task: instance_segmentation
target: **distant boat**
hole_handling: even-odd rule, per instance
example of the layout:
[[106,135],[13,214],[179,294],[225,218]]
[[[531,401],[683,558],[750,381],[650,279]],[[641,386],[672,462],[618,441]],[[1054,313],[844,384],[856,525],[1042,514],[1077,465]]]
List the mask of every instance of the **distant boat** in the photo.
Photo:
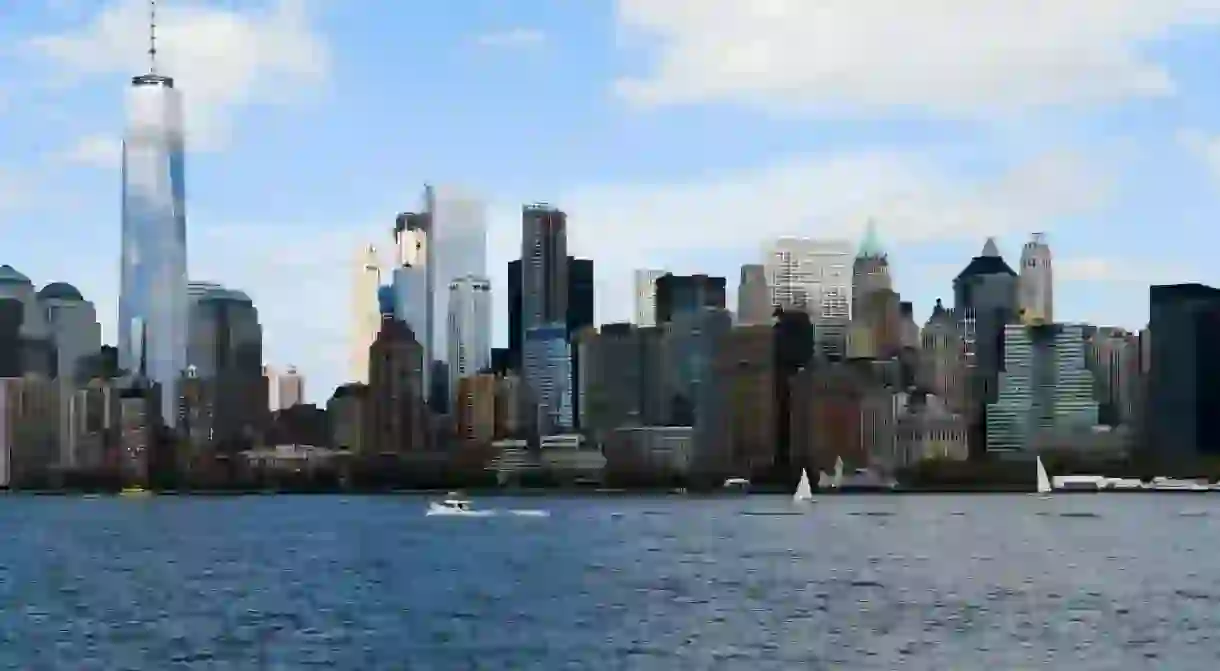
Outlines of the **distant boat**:
[[137,486],[126,487],[121,490],[119,494],[121,497],[140,498],[149,496],[153,493],[141,487]]
[[1051,482],[1040,456],[1036,456],[1037,480],[1037,493],[1044,498],[1048,497],[1052,490]]
[[736,477],[725,480],[722,486],[723,490],[740,491],[744,492],[749,490],[751,484],[750,480],[743,478]]
[[801,478],[793,495],[793,503],[813,503],[813,494],[807,471],[806,469],[802,468]]

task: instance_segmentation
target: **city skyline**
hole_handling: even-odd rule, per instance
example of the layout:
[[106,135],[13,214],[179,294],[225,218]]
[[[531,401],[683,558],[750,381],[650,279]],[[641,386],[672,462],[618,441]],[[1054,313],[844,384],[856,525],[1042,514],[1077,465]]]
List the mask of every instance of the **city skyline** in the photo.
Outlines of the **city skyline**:
[[[460,84],[428,87],[434,105],[385,103],[418,90],[358,92],[349,84],[354,73],[386,80],[374,55],[359,54],[345,37],[372,22],[358,3],[322,10],[295,3],[273,3],[265,15],[218,3],[176,2],[164,6],[164,70],[183,92],[188,140],[191,274],[248,292],[264,321],[268,364],[296,363],[310,378],[310,401],[323,401],[348,370],[350,251],[369,241],[390,249],[387,230],[397,212],[413,209],[422,183],[468,185],[488,203],[488,274],[492,280],[493,344],[506,344],[506,263],[520,252],[520,205],[543,199],[568,213],[569,254],[597,261],[597,324],[631,319],[634,269],[652,267],[726,277],[732,307],[740,264],[761,262],[758,249],[780,235],[857,240],[874,216],[897,284],[921,324],[938,296],[951,303],[951,280],[990,234],[998,234],[1003,257],[1015,267],[1029,233],[1046,230],[1055,255],[1055,319],[1139,328],[1147,321],[1148,284],[1218,280],[1203,257],[1207,227],[1220,202],[1206,162],[1220,109],[1197,64],[1207,61],[1217,17],[1168,2],[1159,16],[1098,7],[1093,22],[1113,27],[1076,46],[1087,55],[1113,46],[1132,63],[1103,61],[1102,71],[1045,73],[1014,60],[961,77],[976,93],[932,85],[927,93],[904,89],[893,80],[921,77],[879,53],[840,62],[861,71],[859,90],[835,89],[817,75],[791,81],[776,54],[774,89],[823,95],[857,111],[843,114],[798,109],[780,117],[751,108],[776,102],[770,88],[726,78],[722,92],[707,88],[705,76],[723,65],[698,52],[674,17],[646,16],[640,3],[621,2],[618,28],[629,34],[647,26],[661,37],[655,54],[611,49],[609,5],[580,9],[546,5],[523,14],[492,11],[467,23],[445,18],[439,4],[414,9],[400,19],[434,30],[427,44],[394,46],[449,55],[430,76]],[[2,259],[41,285],[69,281],[96,305],[107,343],[117,344],[118,162],[112,141],[122,130],[124,79],[144,69],[145,2],[102,4],[114,20],[95,24],[96,13],[21,8],[0,33],[27,47],[20,57],[0,56],[0,71],[9,82],[0,120],[23,137],[0,156],[0,167],[31,165],[29,170],[0,169],[0,219],[16,258]],[[666,57],[684,50],[694,59],[691,71],[609,65],[618,54]],[[979,122],[978,92],[988,82],[1007,83],[1004,114],[999,121]],[[378,112],[365,128],[344,122],[381,106],[417,115],[406,130]],[[60,240],[38,240],[47,229],[70,231],[85,253],[64,254]],[[956,62],[968,63],[981,46],[947,42]],[[243,56],[259,39],[279,47],[263,60]],[[930,15],[925,31],[939,35],[958,19]],[[1175,20],[1205,29],[1180,40],[1167,26]],[[617,86],[626,76],[652,73],[656,85]],[[1128,35],[1162,43],[1155,54],[1124,42]],[[496,104],[497,115],[440,113],[440,109],[486,109]],[[708,116],[702,131],[685,128],[691,113]],[[43,82],[75,75],[72,87],[44,88]],[[186,26],[216,38],[182,41]],[[781,30],[772,37],[777,54],[791,47]],[[892,112],[903,104],[921,110],[917,117]],[[524,85],[542,86],[544,94],[520,95]],[[696,110],[659,107],[683,99]],[[251,30],[228,31],[226,17]],[[710,21],[713,7],[689,13]],[[335,318],[311,318],[319,305]],[[698,151],[714,136],[718,151]],[[1090,86],[1063,84],[1077,75]]]

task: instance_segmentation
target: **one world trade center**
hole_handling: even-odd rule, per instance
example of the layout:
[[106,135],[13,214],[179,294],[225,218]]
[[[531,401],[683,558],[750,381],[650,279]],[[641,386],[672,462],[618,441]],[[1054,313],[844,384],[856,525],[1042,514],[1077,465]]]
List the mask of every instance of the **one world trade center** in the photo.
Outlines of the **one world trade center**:
[[166,425],[175,425],[178,381],[186,366],[187,320],[187,264],[185,218],[184,139],[181,97],[172,78],[156,73],[155,25],[154,21],[150,54],[152,60],[149,73],[134,77],[128,96],[128,122],[123,142],[122,163],[122,238],[118,332],[120,366],[128,372],[160,386],[162,415]]

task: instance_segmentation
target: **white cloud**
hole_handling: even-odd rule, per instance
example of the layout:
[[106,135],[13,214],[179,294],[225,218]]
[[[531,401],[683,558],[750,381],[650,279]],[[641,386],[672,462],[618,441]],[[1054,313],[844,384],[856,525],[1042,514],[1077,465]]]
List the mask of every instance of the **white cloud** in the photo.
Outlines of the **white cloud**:
[[542,30],[525,28],[516,28],[503,31],[484,34],[475,38],[475,42],[479,47],[494,48],[520,48],[537,46],[543,44],[546,40],[546,35]]
[[1100,104],[1131,98],[1174,94],[1173,76],[1146,49],[1183,26],[1220,26],[1220,0],[972,0],[963,3],[940,0],[675,0],[618,0],[618,21],[627,45],[642,37],[657,50],[655,65],[645,76],[620,80],[616,87],[629,101],[644,105],[736,100],[782,110],[856,111],[867,109],[917,108],[953,117],[976,117],[1065,104]]
[[76,144],[61,155],[62,159],[68,162],[105,169],[117,169],[121,163],[122,142],[117,136],[102,134],[96,134],[80,138]]
[[[158,19],[158,70],[175,78],[188,103],[187,124],[192,150],[216,149],[225,144],[235,112],[247,104],[288,102],[303,88],[325,83],[331,65],[328,43],[316,32],[302,0],[277,0],[272,6],[259,10],[224,8],[189,0],[162,7]],[[115,0],[78,30],[32,38],[27,45],[68,76],[135,75],[148,70],[148,57],[139,45],[146,44],[148,4],[142,0]]]

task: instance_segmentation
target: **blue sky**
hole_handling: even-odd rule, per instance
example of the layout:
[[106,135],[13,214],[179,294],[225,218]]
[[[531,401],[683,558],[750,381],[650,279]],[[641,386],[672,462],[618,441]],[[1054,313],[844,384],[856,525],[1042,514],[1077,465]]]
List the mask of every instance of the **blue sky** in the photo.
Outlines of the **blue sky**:
[[[417,0],[395,3],[366,0],[162,0],[161,61],[185,95],[188,120],[188,217],[191,275],[247,290],[261,309],[268,363],[302,367],[312,400],[323,401],[345,371],[350,267],[359,243],[387,242],[394,213],[415,207],[424,181],[473,189],[489,202],[491,277],[500,290],[506,262],[517,255],[520,203],[544,199],[569,211],[573,251],[596,260],[601,321],[631,315],[630,271],[648,266],[737,276],[738,265],[759,260],[761,244],[778,235],[857,237],[869,216],[877,219],[903,299],[915,301],[920,320],[988,235],[997,235],[1011,264],[1029,232],[1047,231],[1056,258],[1056,317],[1137,328],[1145,324],[1149,283],[1220,280],[1209,254],[1220,236],[1220,101],[1213,72],[1220,55],[1220,0],[979,0],[952,14],[932,0],[586,0]],[[97,303],[107,338],[113,340],[119,234],[118,144],[129,77],[147,68],[141,0],[33,0],[0,7],[0,257],[40,283],[69,280]],[[503,291],[499,291],[496,341],[504,341]]]

